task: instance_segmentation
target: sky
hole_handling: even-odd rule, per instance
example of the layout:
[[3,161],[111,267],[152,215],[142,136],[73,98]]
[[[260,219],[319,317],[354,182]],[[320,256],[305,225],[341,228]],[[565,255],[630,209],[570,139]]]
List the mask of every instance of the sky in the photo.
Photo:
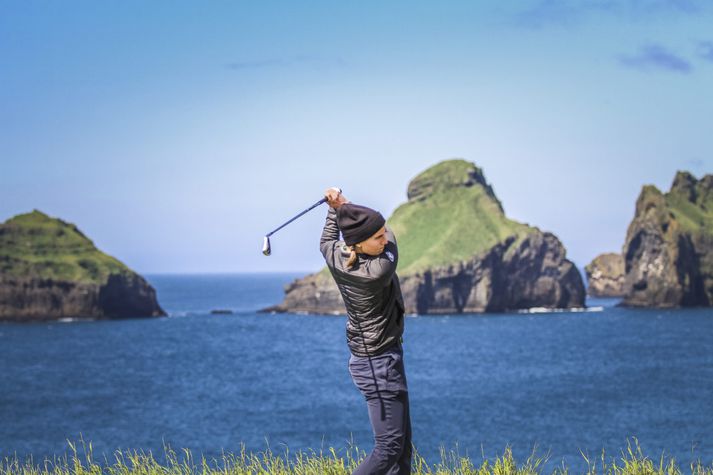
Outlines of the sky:
[[557,235],[580,268],[602,252],[620,252],[641,186],[649,183],[667,191],[677,170],[688,170],[699,178],[713,171],[713,5],[707,1],[683,0],[427,1],[295,2],[57,1],[5,0],[0,6],[0,221],[36,209],[76,224],[100,248],[141,273],[316,271],[323,265],[317,244],[326,213],[325,204],[272,236],[273,256],[261,255],[262,236],[320,199],[326,187],[340,186],[349,200],[389,213],[405,201],[409,179],[445,158],[465,158],[482,168],[509,217]]

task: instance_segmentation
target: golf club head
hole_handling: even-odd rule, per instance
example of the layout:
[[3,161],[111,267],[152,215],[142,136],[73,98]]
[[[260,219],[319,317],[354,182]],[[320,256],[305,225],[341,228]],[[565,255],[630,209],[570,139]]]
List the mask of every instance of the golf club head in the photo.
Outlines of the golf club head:
[[264,237],[263,247],[262,251],[265,256],[270,256],[271,252],[270,238],[267,236]]

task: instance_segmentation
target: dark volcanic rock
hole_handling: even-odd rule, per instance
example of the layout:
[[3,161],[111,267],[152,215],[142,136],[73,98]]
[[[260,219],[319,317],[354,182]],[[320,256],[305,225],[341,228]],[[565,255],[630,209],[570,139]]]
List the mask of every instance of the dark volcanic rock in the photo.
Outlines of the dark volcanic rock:
[[312,274],[300,279],[296,279],[285,287],[285,298],[280,304],[264,309],[265,312],[284,312],[330,314],[344,314],[345,310],[343,300],[335,283],[328,271],[324,269],[323,271]]
[[94,319],[162,316],[166,314],[157,303],[155,291],[144,278],[130,270],[116,259],[101,252],[73,225],[36,211],[13,218],[0,225],[0,320],[29,321],[68,318],[89,318]]
[[116,274],[110,276],[105,283],[99,284],[48,279],[0,277],[0,320],[28,321],[33,320],[54,320],[62,318],[83,318],[92,319],[141,317],[166,315],[156,301],[155,290],[138,274]]
[[[584,307],[585,290],[581,276],[572,262],[566,259],[566,251],[555,235],[505,218],[501,204],[479,168],[460,159],[440,163],[421,174],[410,183],[408,189],[409,201],[397,209],[386,224],[393,228],[399,242],[400,258],[398,270],[407,313],[434,314],[473,312],[496,312],[537,307],[554,308]],[[285,301],[265,311],[343,314],[345,309],[341,296],[328,271],[324,270],[297,280],[286,286]]]
[[688,172],[678,172],[668,193],[663,194],[654,186],[645,186],[637,200],[635,217],[629,226],[624,251],[627,293],[623,305],[645,307],[709,306],[713,300],[713,175],[707,175],[698,181]]
[[613,253],[606,253],[598,256],[587,265],[585,269],[588,281],[588,294],[596,297],[623,297],[625,294],[625,269],[624,260],[621,254]]
[[538,307],[553,308],[564,308],[583,307],[584,286],[580,275],[573,263],[565,259],[565,250],[561,243],[553,234],[536,232],[528,235],[522,241],[511,238],[495,246],[487,252],[445,268],[436,268],[421,274],[405,276],[402,280],[402,289],[408,312],[421,314],[434,313],[462,313],[497,312]]

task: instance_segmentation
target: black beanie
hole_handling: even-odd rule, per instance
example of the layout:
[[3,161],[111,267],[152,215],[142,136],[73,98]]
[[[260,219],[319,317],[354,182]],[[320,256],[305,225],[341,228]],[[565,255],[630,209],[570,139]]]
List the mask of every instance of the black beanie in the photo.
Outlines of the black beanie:
[[366,240],[378,231],[385,225],[385,219],[379,212],[367,207],[349,203],[346,203],[337,208],[337,223],[342,233],[345,243],[350,246]]

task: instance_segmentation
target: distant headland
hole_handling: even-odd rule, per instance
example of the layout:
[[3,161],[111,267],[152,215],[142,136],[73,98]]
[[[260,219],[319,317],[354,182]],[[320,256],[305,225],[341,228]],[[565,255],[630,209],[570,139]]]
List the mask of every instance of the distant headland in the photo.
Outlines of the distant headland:
[[590,294],[601,296],[623,296],[622,305],[657,308],[713,305],[713,175],[708,174],[699,180],[687,171],[678,171],[668,192],[663,193],[653,185],[644,185],[636,202],[635,215],[628,228],[621,255],[611,254],[599,256],[587,266]]

